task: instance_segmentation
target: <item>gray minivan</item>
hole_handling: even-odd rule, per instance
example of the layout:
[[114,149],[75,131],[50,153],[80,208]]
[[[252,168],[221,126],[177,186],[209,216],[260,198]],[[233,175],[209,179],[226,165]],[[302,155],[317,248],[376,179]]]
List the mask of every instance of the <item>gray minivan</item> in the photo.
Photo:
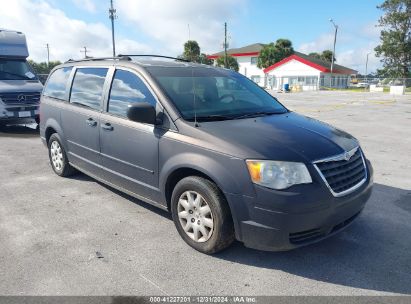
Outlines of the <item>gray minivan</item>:
[[372,167],[355,138],[343,131],[321,122],[290,111],[276,99],[246,77],[231,70],[157,57],[138,57],[120,56],[115,58],[71,61],[57,67],[50,74],[41,98],[41,112],[40,132],[43,142],[47,145],[52,168],[57,175],[69,176],[78,170],[114,188],[171,212],[177,231],[190,246],[204,253],[214,253],[228,247],[236,238],[248,247],[264,250],[287,250],[322,240],[348,226],[361,212],[372,191]]

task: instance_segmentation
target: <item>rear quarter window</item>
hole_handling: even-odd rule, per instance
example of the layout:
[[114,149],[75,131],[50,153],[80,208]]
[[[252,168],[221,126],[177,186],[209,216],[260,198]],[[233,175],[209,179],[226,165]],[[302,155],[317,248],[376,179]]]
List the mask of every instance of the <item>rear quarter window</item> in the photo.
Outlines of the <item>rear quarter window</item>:
[[67,85],[68,79],[70,75],[72,68],[73,67],[65,67],[56,70],[51,74],[44,89],[43,94],[44,95],[50,97],[51,97],[62,100],[67,100],[67,94],[66,94],[68,86]]

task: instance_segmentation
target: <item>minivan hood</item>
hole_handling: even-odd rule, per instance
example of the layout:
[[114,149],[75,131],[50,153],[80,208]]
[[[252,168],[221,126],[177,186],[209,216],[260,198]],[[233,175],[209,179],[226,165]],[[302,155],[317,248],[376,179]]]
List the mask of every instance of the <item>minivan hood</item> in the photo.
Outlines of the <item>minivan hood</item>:
[[241,158],[254,159],[265,159],[291,161],[304,161],[308,162],[340,154],[345,151],[349,151],[358,146],[358,141],[349,134],[323,122],[291,112],[286,113],[254,118],[208,122],[202,122],[199,128],[195,128],[199,131],[199,136],[208,143],[207,147],[225,153]]
[[4,93],[23,92],[41,92],[43,88],[43,85],[39,82],[41,81],[33,80],[0,80],[0,93]]

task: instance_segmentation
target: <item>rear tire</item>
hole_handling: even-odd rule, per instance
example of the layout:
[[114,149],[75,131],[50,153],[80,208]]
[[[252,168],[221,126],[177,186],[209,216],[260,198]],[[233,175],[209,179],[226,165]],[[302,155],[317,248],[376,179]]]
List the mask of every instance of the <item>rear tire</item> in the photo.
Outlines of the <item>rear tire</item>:
[[72,175],[77,172],[68,162],[67,156],[63,147],[60,136],[56,132],[50,136],[48,143],[49,158],[53,171],[58,175],[62,177],[67,177]]
[[234,228],[231,213],[227,202],[222,192],[214,183],[207,179],[196,176],[192,176],[184,178],[178,182],[173,191],[171,202],[171,209],[174,223],[180,235],[188,245],[203,253],[210,254],[216,253],[229,247],[234,240]]

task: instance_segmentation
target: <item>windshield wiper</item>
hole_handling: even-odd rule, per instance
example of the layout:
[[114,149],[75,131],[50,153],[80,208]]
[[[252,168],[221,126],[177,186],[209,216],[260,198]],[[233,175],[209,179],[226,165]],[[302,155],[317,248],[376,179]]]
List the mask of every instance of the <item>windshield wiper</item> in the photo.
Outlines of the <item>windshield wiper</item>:
[[242,114],[232,117],[232,119],[237,119],[250,118],[254,117],[267,116],[277,114],[282,114],[286,112],[275,111],[277,112],[269,111],[259,111],[261,112],[257,112]]
[[[236,117],[231,116],[221,115],[208,115],[206,116],[198,116],[196,117],[197,121],[218,121],[234,119]],[[193,117],[189,119],[192,120],[194,120],[194,117]]]

